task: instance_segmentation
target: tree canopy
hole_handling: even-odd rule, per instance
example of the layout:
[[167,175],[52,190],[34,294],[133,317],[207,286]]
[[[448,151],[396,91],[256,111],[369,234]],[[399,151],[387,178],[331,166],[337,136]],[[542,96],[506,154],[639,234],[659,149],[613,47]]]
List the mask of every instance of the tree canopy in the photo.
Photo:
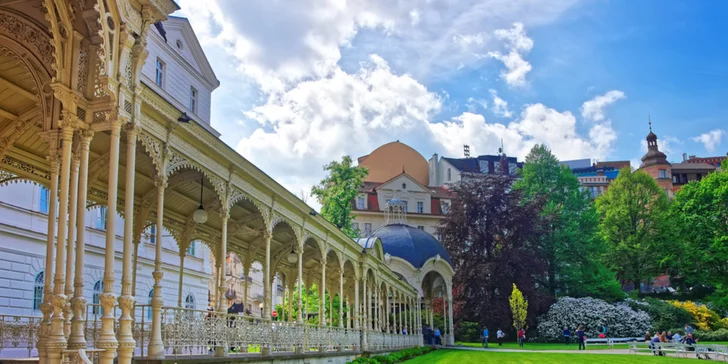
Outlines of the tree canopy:
[[344,156],[341,162],[333,161],[323,167],[327,172],[327,176],[317,185],[312,188],[312,194],[322,206],[321,211],[321,215],[351,237],[356,239],[359,235],[359,232],[352,228],[352,220],[356,217],[352,213],[353,208],[352,202],[355,198],[362,183],[368,172],[366,168],[359,166],[354,166],[351,156]]
[[512,322],[508,298],[514,283],[528,297],[531,309],[527,318],[530,326],[534,327],[537,315],[545,311],[552,302],[551,295],[536,284],[545,275],[546,266],[534,248],[540,233],[539,202],[522,200],[522,191],[512,188],[514,180],[511,176],[485,175],[464,180],[451,187],[456,196],[451,207],[438,229],[441,240],[451,255],[456,273],[453,280],[455,307],[458,311],[457,317],[464,317],[490,327],[510,328]]
[[663,271],[661,265],[662,254],[669,250],[668,238],[670,234],[668,215],[669,202],[666,193],[660,188],[652,177],[642,171],[632,171],[628,168],[623,168],[616,179],[612,182],[607,192],[596,199],[596,207],[601,219],[599,226],[600,235],[608,245],[606,254],[607,262],[621,280],[634,283],[635,289],[639,289],[641,282],[651,279]]
[[591,296],[608,300],[613,300],[625,296],[613,273],[606,268],[602,261],[605,250],[604,242],[597,233],[599,220],[596,212],[587,192],[580,189],[579,181],[568,167],[559,165],[558,160],[545,145],[535,145],[527,156],[521,174],[521,178],[514,187],[523,191],[524,199],[541,203],[542,232],[538,239],[538,247],[547,268],[547,274],[544,280],[539,283],[547,287],[553,295],[560,294],[575,297]]

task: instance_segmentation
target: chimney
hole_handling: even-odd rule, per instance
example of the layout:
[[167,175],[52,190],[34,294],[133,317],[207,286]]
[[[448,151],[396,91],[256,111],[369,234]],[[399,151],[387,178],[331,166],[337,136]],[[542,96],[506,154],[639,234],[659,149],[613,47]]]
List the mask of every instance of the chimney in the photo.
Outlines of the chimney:
[[687,153],[683,153],[683,162],[687,161]]
[[470,158],[470,149],[469,145],[465,144],[467,145],[463,145],[464,151],[464,157],[466,158]]

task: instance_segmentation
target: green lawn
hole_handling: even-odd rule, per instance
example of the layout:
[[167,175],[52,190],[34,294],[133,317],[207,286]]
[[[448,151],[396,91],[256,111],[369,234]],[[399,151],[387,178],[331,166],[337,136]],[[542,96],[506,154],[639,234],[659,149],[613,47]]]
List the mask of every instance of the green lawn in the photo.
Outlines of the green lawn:
[[661,357],[637,355],[586,354],[542,353],[519,353],[474,351],[445,349],[441,349],[405,362],[411,364],[427,364],[434,363],[443,364],[490,363],[553,364],[594,363],[598,364],[647,363],[685,363],[687,359],[680,359],[672,357]]
[[[509,349],[532,350],[578,350],[578,346],[575,342],[568,345],[564,345],[563,343],[525,343],[523,348],[520,348],[516,342],[504,342],[502,347],[498,346],[497,342],[489,342],[489,348],[494,349]],[[588,346],[588,351],[611,349],[628,349],[628,344],[618,344],[611,348],[606,345],[596,345]],[[467,347],[483,348],[481,343],[467,342],[456,342],[456,346],[461,345]],[[728,342],[699,342],[699,344],[711,344],[728,345]]]

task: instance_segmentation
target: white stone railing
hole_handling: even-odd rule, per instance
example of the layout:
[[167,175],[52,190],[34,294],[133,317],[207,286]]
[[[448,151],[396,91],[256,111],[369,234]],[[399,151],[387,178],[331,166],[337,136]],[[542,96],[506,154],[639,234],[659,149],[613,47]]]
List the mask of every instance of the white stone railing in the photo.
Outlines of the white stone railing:
[[[354,351],[361,350],[361,330],[264,320],[247,316],[198,310],[164,307],[162,311],[162,338],[166,356],[172,357],[211,356],[222,354],[236,356],[249,354]],[[32,357],[37,355],[35,350],[42,318],[34,316],[22,316],[0,315],[0,357]],[[102,312],[98,305],[87,305],[84,330],[88,345],[87,349],[66,350],[63,354],[75,362],[84,363],[98,356],[99,350],[94,349],[100,333]],[[394,350],[419,345],[418,336],[367,331],[368,350]],[[148,314],[149,305],[136,305],[133,333],[136,343],[135,356],[145,356],[151,333],[151,321]],[[114,331],[118,333],[118,319],[121,312],[115,306],[113,314],[116,324]],[[13,354],[9,356],[3,350],[14,350]]]

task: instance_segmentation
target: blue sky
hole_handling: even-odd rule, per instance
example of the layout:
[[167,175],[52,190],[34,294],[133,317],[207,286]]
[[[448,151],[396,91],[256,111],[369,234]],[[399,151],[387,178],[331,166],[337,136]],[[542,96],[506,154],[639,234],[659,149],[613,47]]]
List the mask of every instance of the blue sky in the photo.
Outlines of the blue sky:
[[433,153],[458,157],[467,143],[475,154],[495,154],[502,137],[508,154],[523,157],[535,143],[547,143],[560,159],[638,160],[643,153],[648,114],[670,160],[678,161],[683,153],[705,156],[725,154],[728,150],[728,25],[723,21],[728,13],[728,1],[486,0],[348,0],[248,1],[220,0],[180,0],[181,14],[189,18],[222,85],[214,94],[212,125],[223,134],[223,140],[298,195],[323,177],[322,165],[345,154],[360,156],[389,141],[400,140],[414,147],[428,159]]

